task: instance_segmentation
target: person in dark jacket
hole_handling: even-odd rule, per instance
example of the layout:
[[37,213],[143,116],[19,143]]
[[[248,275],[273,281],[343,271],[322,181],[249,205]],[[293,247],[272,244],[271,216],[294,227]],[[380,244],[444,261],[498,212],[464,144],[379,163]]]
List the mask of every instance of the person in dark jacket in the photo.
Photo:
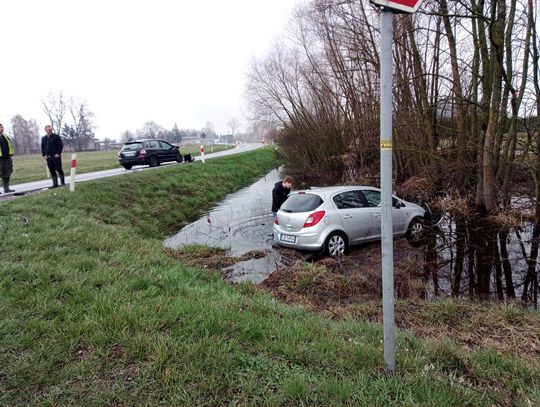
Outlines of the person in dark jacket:
[[11,139],[4,134],[4,129],[2,124],[0,124],[0,174],[2,178],[3,184],[4,193],[14,192],[14,190],[9,188],[9,182],[13,167],[12,158],[11,158],[14,153],[13,145]]
[[42,157],[46,160],[51,176],[53,183],[52,189],[58,187],[58,175],[62,186],[65,185],[65,179],[62,167],[61,154],[63,150],[63,143],[61,137],[53,132],[52,125],[48,125],[44,128],[47,134],[42,137],[41,145]]
[[276,183],[272,191],[272,212],[275,219],[277,212],[280,208],[287,198],[293,185],[294,185],[294,179],[290,176],[286,176],[283,180]]

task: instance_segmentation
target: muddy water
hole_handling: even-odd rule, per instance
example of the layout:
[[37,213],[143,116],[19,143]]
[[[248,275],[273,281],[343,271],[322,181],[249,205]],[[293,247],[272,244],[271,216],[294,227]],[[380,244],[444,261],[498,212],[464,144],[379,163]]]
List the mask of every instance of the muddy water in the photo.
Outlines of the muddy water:
[[167,239],[164,243],[167,247],[180,248],[191,245],[204,245],[226,249],[231,256],[239,256],[251,251],[265,251],[266,257],[245,261],[227,269],[226,272],[231,281],[260,283],[281,264],[288,261],[282,254],[272,248],[272,231],[273,219],[271,211],[272,190],[275,183],[281,179],[280,172],[277,168],[250,186],[230,195],[222,202],[195,222],[186,226],[175,235]]
[[[530,260],[533,237],[533,223],[522,221],[519,226],[505,231],[486,226],[484,220],[463,220],[446,217],[442,224],[427,234],[424,245],[418,248],[412,247],[403,239],[395,239],[394,257],[396,268],[405,268],[423,281],[425,288],[425,298],[430,299],[448,296],[474,298],[493,298],[501,300],[518,298],[537,303],[538,281],[534,262]],[[296,258],[307,259],[305,254],[286,251],[272,247],[272,237],[271,192],[274,185],[281,177],[279,170],[273,170],[250,186],[233,194],[194,223],[190,224],[165,241],[166,246],[176,248],[197,244],[226,249],[231,256],[238,256],[251,251],[265,251],[265,257],[244,261],[224,271],[231,281],[259,283],[280,266],[291,265]],[[348,255],[350,267],[349,274],[366,267],[380,268],[380,244],[376,242],[353,248]]]

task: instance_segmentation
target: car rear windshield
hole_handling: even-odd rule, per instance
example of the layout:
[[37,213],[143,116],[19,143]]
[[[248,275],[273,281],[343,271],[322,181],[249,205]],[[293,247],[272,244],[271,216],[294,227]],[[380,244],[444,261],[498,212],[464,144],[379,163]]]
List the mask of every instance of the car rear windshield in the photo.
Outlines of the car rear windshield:
[[281,207],[283,211],[294,213],[298,213],[311,211],[315,209],[320,206],[323,202],[320,196],[314,194],[304,193],[299,194],[294,194],[290,195]]
[[128,150],[137,150],[142,148],[142,143],[140,142],[137,142],[133,143],[129,143],[125,144],[122,148],[123,151]]

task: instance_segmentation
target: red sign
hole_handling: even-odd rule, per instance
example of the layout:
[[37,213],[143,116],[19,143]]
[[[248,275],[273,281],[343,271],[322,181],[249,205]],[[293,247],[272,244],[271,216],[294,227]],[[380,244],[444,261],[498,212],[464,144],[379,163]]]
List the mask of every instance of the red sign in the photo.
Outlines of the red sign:
[[375,4],[395,11],[409,13],[414,13],[418,8],[423,0],[369,0]]

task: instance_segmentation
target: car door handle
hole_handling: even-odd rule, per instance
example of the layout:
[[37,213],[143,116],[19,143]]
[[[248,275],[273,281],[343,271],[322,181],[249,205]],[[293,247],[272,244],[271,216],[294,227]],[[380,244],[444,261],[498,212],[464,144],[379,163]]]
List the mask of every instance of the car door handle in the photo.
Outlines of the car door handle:
[[345,215],[344,214],[343,219],[352,219],[353,216],[351,215]]

